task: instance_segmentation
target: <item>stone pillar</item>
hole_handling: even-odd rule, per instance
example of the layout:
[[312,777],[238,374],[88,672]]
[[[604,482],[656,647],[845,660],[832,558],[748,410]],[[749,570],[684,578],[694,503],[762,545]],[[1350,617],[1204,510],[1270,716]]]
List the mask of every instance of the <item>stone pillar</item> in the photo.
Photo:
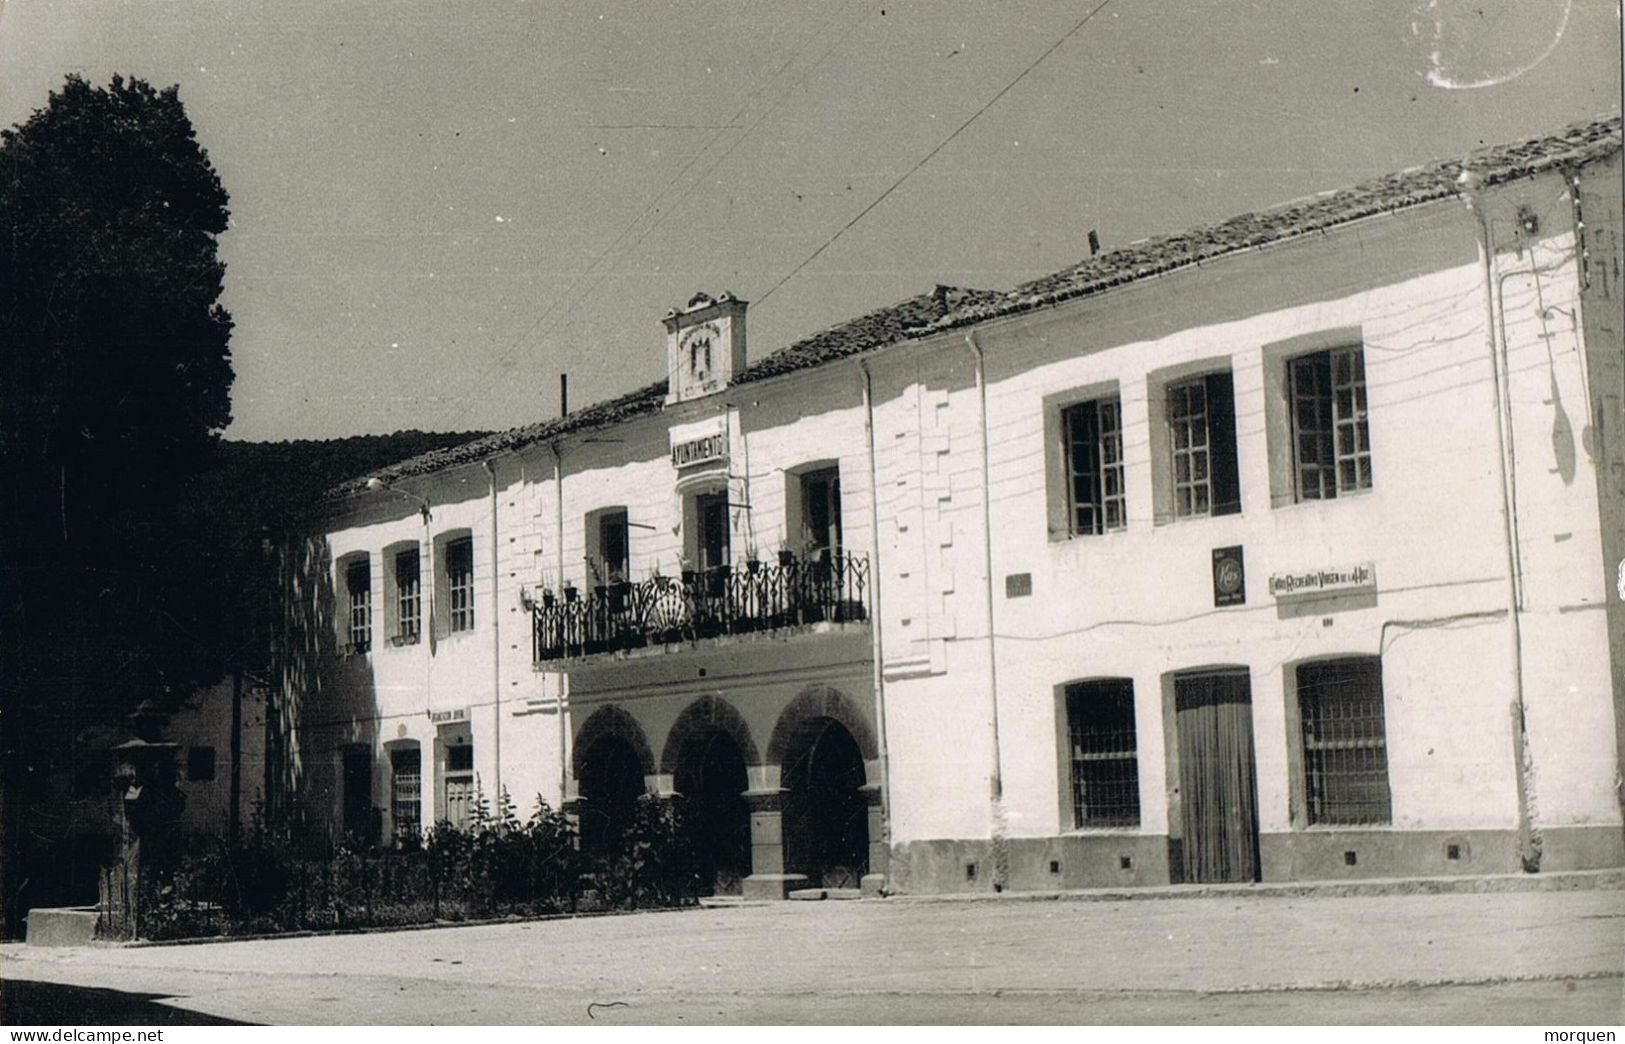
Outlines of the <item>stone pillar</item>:
[[111,809],[118,834],[117,850],[109,865],[103,867],[99,883],[99,937],[127,940],[140,937],[139,896],[144,863],[166,862],[176,855],[178,825],[186,800],[176,787],[175,743],[149,743],[136,739],[113,748],[114,760],[109,780]]
[[786,873],[782,816],[783,788],[748,789],[743,795],[750,810],[750,825],[752,872],[742,883],[744,899],[783,899],[792,891],[807,884],[806,875]]
[[866,897],[878,897],[886,892],[889,868],[889,851],[886,842],[884,811],[881,787],[876,783],[869,783],[859,788],[867,803],[867,871],[861,880],[861,889]]

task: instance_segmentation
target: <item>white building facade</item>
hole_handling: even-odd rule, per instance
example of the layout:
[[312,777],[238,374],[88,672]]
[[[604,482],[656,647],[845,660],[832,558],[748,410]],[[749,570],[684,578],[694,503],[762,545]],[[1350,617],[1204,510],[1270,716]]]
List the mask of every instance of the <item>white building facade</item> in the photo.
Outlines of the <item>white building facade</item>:
[[509,792],[522,816],[537,797],[578,815],[585,847],[608,849],[639,794],[682,795],[700,824],[716,890],[775,897],[803,887],[930,892],[1577,869],[1625,864],[1619,777],[1625,734],[1625,345],[1620,330],[1620,129],[1616,118],[1473,157],[1376,182],[1096,257],[1007,293],[940,288],[750,362],[744,301],[700,295],[664,318],[669,379],[625,398],[399,464],[334,492],[318,525],[289,544],[281,690],[272,702],[279,796],[368,841],[384,843]]

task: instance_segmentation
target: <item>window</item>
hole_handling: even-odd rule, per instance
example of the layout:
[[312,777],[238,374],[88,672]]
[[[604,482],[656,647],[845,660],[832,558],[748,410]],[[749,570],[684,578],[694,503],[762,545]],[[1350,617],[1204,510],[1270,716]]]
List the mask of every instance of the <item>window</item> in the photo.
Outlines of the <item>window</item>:
[[1223,372],[1167,385],[1166,413],[1171,460],[1171,482],[1173,517],[1180,518],[1239,513],[1241,507],[1236,451],[1233,384],[1231,373]]
[[801,507],[802,553],[808,561],[828,561],[839,555],[842,539],[841,500],[839,468],[822,468],[800,475]]
[[370,565],[369,560],[364,557],[350,563],[345,570],[345,580],[348,599],[348,638],[351,653],[364,653],[370,648],[372,629]]
[[1372,486],[1372,475],[1363,351],[1357,346],[1318,352],[1290,360],[1289,369],[1294,471],[1297,500],[1328,499]]
[[1114,396],[1066,407],[1061,416],[1067,476],[1069,532],[1073,535],[1097,535],[1126,526],[1122,427],[1120,399]]
[[342,804],[343,828],[346,836],[370,844],[376,837],[373,827],[372,786],[372,762],[370,749],[363,745],[353,744],[342,748]]
[[396,638],[403,643],[415,642],[420,638],[421,616],[421,587],[420,554],[417,548],[396,553],[394,561],[397,619],[397,629]]
[[1391,822],[1391,804],[1387,768],[1383,696],[1380,661],[1373,656],[1302,664],[1297,669],[1298,702],[1301,716],[1307,817],[1309,824],[1377,824]]
[[1128,679],[1106,679],[1067,685],[1065,695],[1071,769],[1071,790],[1075,825],[1079,827],[1116,827],[1137,826],[1140,819],[1133,683]]
[[391,751],[391,813],[396,842],[403,847],[414,847],[419,843],[422,825],[421,800],[421,753],[419,747],[409,747]]
[[443,810],[441,820],[461,829],[467,827],[471,819],[474,797],[473,752],[471,744],[463,743],[445,747],[446,766],[444,775]]
[[213,746],[193,746],[187,750],[187,781],[200,782],[214,781],[216,775],[216,754]]
[[701,573],[708,573],[730,564],[730,532],[728,496],[726,490],[701,494],[695,496],[695,515],[699,530],[696,548],[697,567]]
[[703,382],[708,376],[712,367],[712,342],[709,336],[693,336],[689,342],[689,368],[696,382]]
[[472,630],[475,622],[473,544],[472,539],[466,537],[448,542],[446,546],[446,575],[450,610],[449,625],[450,631],[457,632]]
[[594,583],[612,585],[628,580],[630,576],[629,551],[629,528],[628,515],[625,508],[611,508],[589,514],[587,521],[588,555]]

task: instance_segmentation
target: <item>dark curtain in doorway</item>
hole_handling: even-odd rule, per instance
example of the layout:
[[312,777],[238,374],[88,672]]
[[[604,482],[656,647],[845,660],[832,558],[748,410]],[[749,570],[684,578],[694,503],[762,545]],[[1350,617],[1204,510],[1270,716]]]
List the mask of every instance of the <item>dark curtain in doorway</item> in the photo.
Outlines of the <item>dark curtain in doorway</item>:
[[1254,881],[1258,878],[1258,833],[1255,804],[1255,775],[1249,676],[1244,672],[1228,672],[1179,676],[1175,688],[1182,807],[1184,880],[1194,882]]

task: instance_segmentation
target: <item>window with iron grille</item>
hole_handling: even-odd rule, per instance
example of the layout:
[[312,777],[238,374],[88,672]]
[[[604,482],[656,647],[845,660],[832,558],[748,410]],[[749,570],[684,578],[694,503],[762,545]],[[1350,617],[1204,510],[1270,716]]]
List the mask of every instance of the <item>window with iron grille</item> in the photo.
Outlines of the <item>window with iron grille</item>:
[[1066,687],[1067,716],[1070,746],[1072,795],[1076,827],[1113,827],[1136,826],[1140,821],[1137,748],[1132,680],[1126,679],[1106,679],[1072,684]]
[[472,630],[474,626],[474,586],[473,543],[471,538],[462,538],[446,544],[446,557],[447,587],[450,608],[449,629],[453,632]]
[[420,555],[418,549],[414,548],[397,554],[394,561],[396,592],[397,620],[397,638],[415,640],[419,637],[421,624],[421,588]]
[[391,812],[395,835],[398,843],[409,847],[417,844],[421,834],[422,824],[421,797],[422,789],[420,748],[413,747],[391,751],[392,781]]
[[1391,801],[1387,766],[1383,695],[1380,660],[1373,656],[1301,664],[1297,669],[1298,698],[1302,723],[1306,810],[1309,824],[1378,824],[1391,822]]
[[372,624],[371,614],[370,564],[366,557],[348,564],[345,574],[349,604],[348,625],[348,634],[351,651],[359,653],[370,649]]
[[1071,535],[1097,535],[1126,526],[1122,427],[1120,398],[1113,396],[1070,406],[1062,411],[1062,425],[1068,477],[1069,524]]
[[1294,470],[1297,500],[1328,499],[1372,486],[1372,473],[1363,350],[1357,346],[1313,353],[1289,361],[1293,431]]
[[1166,411],[1171,459],[1171,487],[1174,518],[1238,513],[1241,508],[1235,434],[1233,381],[1230,373],[1224,372],[1170,384],[1166,390]]

